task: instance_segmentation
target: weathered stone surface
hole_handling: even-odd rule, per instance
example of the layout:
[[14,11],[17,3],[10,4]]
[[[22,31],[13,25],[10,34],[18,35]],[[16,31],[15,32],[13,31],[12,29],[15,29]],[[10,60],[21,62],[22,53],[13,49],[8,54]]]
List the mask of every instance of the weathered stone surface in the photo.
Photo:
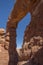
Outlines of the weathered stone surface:
[[25,61],[31,58],[30,57],[31,50],[27,49],[29,50],[17,49],[18,55],[18,60],[21,61]]
[[2,28],[0,28],[0,45],[4,45],[5,43],[5,30]]
[[[33,9],[36,9],[34,7],[36,7],[40,1],[40,0],[36,0],[35,1],[33,0],[32,2],[31,0],[24,0],[24,1],[23,0],[17,0],[17,2],[15,3],[15,6],[14,6],[13,10],[8,20],[8,22],[7,22],[7,31],[5,31],[11,35],[9,37],[10,37],[10,41],[9,41],[9,56],[10,56],[10,61],[9,61],[10,64],[9,65],[11,65],[11,64],[14,65],[15,64],[16,65],[17,64],[16,61],[18,58],[17,58],[17,53],[16,53],[16,28],[17,28],[17,25],[20,20],[24,17],[28,12],[32,12]],[[8,40],[7,40],[8,38],[6,39],[6,43]],[[27,56],[26,54],[25,56]],[[33,7],[33,6],[35,6]],[[21,2],[21,3],[20,3]],[[35,5],[34,4],[35,4]],[[14,51],[15,51],[15,52]],[[25,52],[26,53],[26,52]],[[13,53],[13,54],[12,54]],[[17,58],[17,59],[16,58]]]
[[36,9],[32,14],[32,18],[30,23],[27,27],[24,34],[24,41],[29,42],[30,38],[34,36],[42,36],[43,38],[43,8],[42,10],[43,6],[43,2],[41,2],[39,6],[36,7]]
[[[31,65],[43,65],[43,49],[42,51],[43,47],[43,8],[42,10],[43,6],[43,0],[42,0],[36,8],[32,13],[32,18],[30,23],[27,27],[24,34],[24,38],[23,45],[23,49],[28,49],[26,50],[30,49],[31,51],[31,57],[29,57],[33,59],[30,60]],[[25,64],[24,63],[24,65],[25,65]],[[30,64],[29,63],[29,65],[30,65]]]
[[1,49],[0,54],[0,65],[8,65],[9,58],[8,51],[5,50],[4,47],[0,46]]
[[1,34],[4,35],[5,31],[3,28],[0,28],[0,36]]
[[[43,42],[40,42],[42,40],[43,41],[43,37],[37,36],[36,38],[35,36],[31,38],[30,41],[30,42],[24,44],[23,48],[21,49],[17,49],[18,54],[19,56],[19,60],[18,65],[21,65],[19,64],[24,65],[41,65],[39,64],[43,65],[43,44],[42,46]],[[30,52],[29,53],[29,51],[30,51]]]
[[5,29],[1,28],[0,28],[0,65],[8,65],[9,58],[8,51],[6,51],[4,47],[5,43],[5,33],[6,35]]
[[[39,64],[43,65],[43,63],[42,62],[43,62],[43,56],[42,57],[40,56],[41,54],[39,54],[40,52],[37,54],[38,51],[43,47],[43,0],[40,1],[40,0],[33,0],[31,1],[31,0],[24,0],[24,1],[23,0],[20,0],[21,1],[17,0],[17,1],[13,9],[13,11],[12,11],[11,15],[7,23],[7,31],[6,31],[6,44],[5,44],[5,48],[8,49],[8,52],[9,52],[9,62],[8,65],[17,65],[18,62],[18,55],[19,55],[19,60],[28,60],[28,58],[31,64],[31,65],[35,65],[36,64],[36,65],[39,65]],[[17,29],[17,25],[18,23],[28,12],[31,12],[31,15],[32,15],[31,23],[29,24],[29,26],[27,26],[28,28],[26,28],[27,30],[25,31],[25,35],[24,35],[23,49],[20,49],[18,54],[16,49],[16,29]],[[36,54],[36,56],[37,56],[42,59],[41,60],[39,60],[39,62],[38,62],[39,64],[36,64],[38,60],[38,58],[37,57],[35,58],[35,54]],[[36,61],[35,61],[36,63],[34,64],[34,58],[37,59]],[[23,64],[23,65],[30,65],[30,64]],[[42,52],[43,52],[43,51],[41,52],[43,54]],[[40,62],[42,60],[42,62]],[[36,37],[34,38],[34,37]],[[38,55],[39,54],[39,56]],[[21,2],[21,3],[20,2]],[[39,36],[39,37],[38,36]],[[31,59],[31,60],[30,59]],[[39,62],[40,62],[40,63]]]
[[2,51],[2,47],[4,47],[5,41],[5,30],[1,28],[0,31],[0,53]]
[[[9,54],[9,61],[8,65],[15,65],[13,64],[17,65],[18,59],[18,54],[16,50],[16,27],[12,28],[11,26],[11,28],[9,27],[7,32],[6,35],[6,40],[5,49],[7,49]],[[9,33],[10,33],[10,34],[9,35]]]

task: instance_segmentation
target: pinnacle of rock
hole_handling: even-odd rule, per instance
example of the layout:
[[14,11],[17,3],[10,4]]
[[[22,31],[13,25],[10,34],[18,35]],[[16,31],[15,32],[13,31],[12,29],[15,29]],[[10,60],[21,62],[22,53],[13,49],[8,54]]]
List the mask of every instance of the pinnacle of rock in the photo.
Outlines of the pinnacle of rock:
[[1,28],[0,29],[0,35],[5,33],[5,29]]

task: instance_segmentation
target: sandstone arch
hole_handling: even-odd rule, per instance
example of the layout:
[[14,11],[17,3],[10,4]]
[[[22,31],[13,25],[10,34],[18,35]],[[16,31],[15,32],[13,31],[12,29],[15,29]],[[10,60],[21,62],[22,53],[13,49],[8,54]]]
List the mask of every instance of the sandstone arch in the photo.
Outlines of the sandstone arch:
[[[9,41],[9,56],[10,56],[9,65],[17,65],[17,62],[18,62],[17,52],[16,52],[16,36],[18,36],[16,35],[16,29],[19,22],[28,12],[31,12],[32,17],[34,18],[33,15],[35,13],[33,11],[35,10],[36,6],[38,6],[39,2],[40,2],[40,0],[17,0],[17,2],[15,3],[15,5],[13,9],[7,23],[7,28],[6,28],[7,30],[6,30],[7,35],[6,35],[6,41]],[[7,39],[7,36],[9,36],[9,39]],[[42,1],[42,0],[41,0]]]

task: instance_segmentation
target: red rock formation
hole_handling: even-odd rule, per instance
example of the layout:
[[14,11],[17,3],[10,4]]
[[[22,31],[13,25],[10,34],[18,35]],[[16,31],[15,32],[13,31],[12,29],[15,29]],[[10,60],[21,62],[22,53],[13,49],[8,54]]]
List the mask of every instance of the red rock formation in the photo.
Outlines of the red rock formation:
[[[17,52],[16,52],[16,28],[17,28],[17,25],[19,21],[29,12],[31,12],[31,15],[32,15],[32,23],[30,23],[28,31],[29,30],[29,32],[27,31],[27,33],[25,34],[26,36],[25,37],[26,39],[24,39],[24,41],[26,40],[26,41],[29,41],[31,37],[33,37],[33,36],[43,36],[42,34],[43,34],[43,32],[42,32],[43,29],[42,27],[43,27],[43,25],[41,20],[43,20],[43,18],[40,18],[40,16],[42,17],[42,12],[40,12],[40,10],[43,11],[43,9],[41,7],[43,6],[43,3],[41,3],[41,5],[40,5],[41,7],[39,7],[40,2],[43,0],[40,1],[40,0],[33,0],[31,1],[31,0],[25,0],[23,1],[23,0],[17,0],[16,4],[15,5],[12,12],[11,15],[9,18],[8,22],[7,22],[7,31],[6,32],[8,34],[9,33],[9,44],[8,45],[9,46],[9,65],[17,65],[17,62],[18,62]],[[8,41],[7,36],[6,36],[6,42]],[[37,14],[41,14],[37,16]],[[42,28],[40,29],[40,27]],[[36,13],[36,12],[38,12]],[[36,22],[36,21],[38,21]],[[28,33],[28,35],[27,34]],[[41,8],[41,9],[40,8]],[[35,21],[36,20],[36,21]],[[34,22],[33,21],[34,21]],[[41,25],[40,24],[41,24]],[[42,26],[42,27],[41,26]],[[41,32],[41,33],[40,32]],[[30,35],[31,34],[31,35]]]
[[16,25],[13,29],[12,27],[10,28],[9,26],[8,31],[9,31],[6,35],[6,43],[5,48],[8,49],[9,55],[9,61],[8,65],[15,65],[13,64],[17,65],[18,57],[18,55],[16,49]]
[[43,37],[43,8],[42,10],[43,6],[43,2],[41,3],[37,6],[35,10],[32,14],[32,18],[30,23],[26,28],[24,35],[24,41],[29,42],[30,39],[34,36],[39,36]]
[[[37,65],[43,65],[43,1],[41,1],[36,8],[32,13],[32,18],[30,23],[26,28],[24,35],[23,48],[29,50],[27,49],[31,49],[32,54],[31,52],[31,54],[32,60],[29,61],[33,64],[30,65],[34,64],[33,65],[37,64],[35,65],[39,64]],[[25,64],[24,63],[24,65],[25,65]]]

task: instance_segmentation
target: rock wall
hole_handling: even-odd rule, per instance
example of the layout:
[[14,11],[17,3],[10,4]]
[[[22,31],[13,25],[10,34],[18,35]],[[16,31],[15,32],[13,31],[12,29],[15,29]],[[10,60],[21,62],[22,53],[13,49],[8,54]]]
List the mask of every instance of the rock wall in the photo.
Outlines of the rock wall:
[[31,16],[32,16],[30,24],[27,26],[24,34],[24,39],[23,43],[24,42],[26,41],[27,42],[29,42],[30,39],[34,36],[39,36],[43,37],[43,8],[42,10],[43,6],[43,2],[41,3],[39,3],[41,4],[37,6],[35,10],[35,11],[32,12]]
[[5,49],[4,46],[6,44],[5,39],[6,33],[5,29],[1,28],[0,29],[0,65],[8,65],[9,57],[8,52],[9,51]]
[[[30,60],[30,63],[33,63],[30,65],[34,64],[33,65],[37,64],[35,65],[39,64],[37,65],[43,65],[43,49],[42,51],[43,47],[43,0],[38,4],[38,5],[35,10],[31,13],[32,18],[30,23],[26,28],[24,35],[24,39],[22,48],[26,51],[26,50],[30,49],[28,50],[31,50],[31,53],[30,58],[32,58],[32,60]],[[42,56],[42,57],[41,58],[41,56]],[[25,65],[25,64],[24,63],[24,65]]]

